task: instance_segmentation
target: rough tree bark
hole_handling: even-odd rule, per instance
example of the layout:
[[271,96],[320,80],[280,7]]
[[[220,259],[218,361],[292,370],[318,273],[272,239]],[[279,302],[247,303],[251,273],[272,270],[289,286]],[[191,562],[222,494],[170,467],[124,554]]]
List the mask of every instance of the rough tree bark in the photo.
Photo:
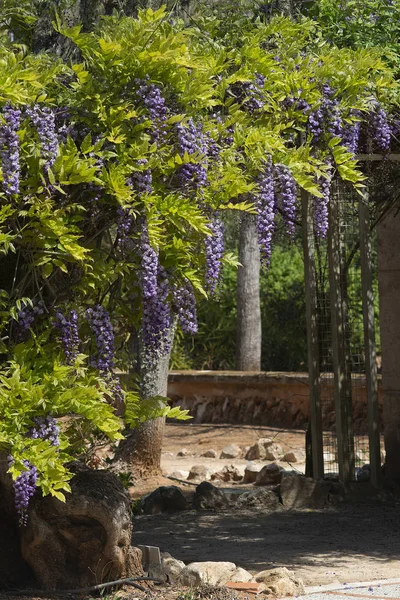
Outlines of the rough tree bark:
[[[124,440],[120,442],[114,457],[114,469],[129,472],[137,476],[156,474],[161,472],[161,456],[165,422],[165,418],[161,417],[146,422],[129,432]],[[170,353],[149,361],[145,347],[139,347],[139,357],[140,393],[143,399],[156,396],[167,397],[168,376]],[[175,323],[172,324],[169,336],[169,345],[172,346],[175,329]]]
[[256,215],[243,214],[241,219],[239,245],[239,261],[241,265],[238,269],[237,290],[237,327],[236,350],[236,370],[259,371],[261,367],[261,320],[260,297],[260,254],[256,224]]

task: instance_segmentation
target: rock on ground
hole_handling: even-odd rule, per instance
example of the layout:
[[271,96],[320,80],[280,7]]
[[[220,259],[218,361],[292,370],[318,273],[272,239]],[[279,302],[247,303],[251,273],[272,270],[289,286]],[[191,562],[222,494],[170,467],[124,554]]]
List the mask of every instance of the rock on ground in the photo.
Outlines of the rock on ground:
[[246,465],[244,473],[243,482],[245,484],[250,484],[255,483],[258,474],[260,470],[260,466],[254,463],[250,462]]
[[253,581],[264,584],[263,592],[269,594],[280,597],[299,595],[306,593],[304,587],[302,580],[295,577],[294,573],[290,571],[287,568],[283,567],[260,572],[254,576]]
[[272,444],[273,444],[273,440],[269,438],[260,438],[257,442],[250,447],[245,456],[246,459],[250,461],[255,460],[264,460],[266,457],[266,448]]
[[234,443],[226,446],[223,449],[220,456],[221,459],[233,459],[239,457],[241,454],[241,447]]
[[305,462],[305,456],[304,452],[293,450],[292,451],[286,452],[283,457],[283,460],[290,463],[301,463]]
[[274,443],[265,448],[265,459],[268,460],[280,460],[283,456],[283,450],[281,445],[279,444]]
[[138,512],[146,514],[157,514],[168,511],[170,512],[186,510],[189,508],[189,502],[178,487],[174,486],[161,486],[141,499],[138,506]]
[[265,465],[257,475],[256,478],[255,484],[259,486],[278,485],[281,481],[282,473],[280,467],[274,463],[270,463],[272,464]]
[[88,587],[99,583],[142,574],[141,552],[131,546],[132,522],[129,498],[118,476],[106,471],[93,471],[85,467],[75,466],[75,475],[71,481],[72,494],[67,494],[65,503],[50,496],[42,497],[38,496],[33,499],[26,528],[21,529],[21,546],[23,558],[30,566],[38,583],[43,589],[52,590]]
[[210,458],[218,458],[218,454],[216,450],[212,449],[209,449],[200,455],[201,457]]
[[235,505],[236,509],[252,509],[256,508],[270,511],[274,511],[278,509],[280,505],[278,496],[274,491],[261,488],[257,489],[251,490],[240,495],[237,499]]
[[230,481],[236,482],[241,481],[243,477],[242,476],[238,468],[233,465],[225,465],[221,470],[216,472],[211,475],[211,480],[217,480],[223,482],[232,482]]
[[177,454],[177,457],[185,457],[189,455],[190,454],[188,450],[186,448],[182,448]]
[[161,555],[161,564],[153,566],[148,570],[148,576],[153,577],[165,582],[174,583],[178,581],[181,573],[185,567],[185,563],[172,557],[168,552],[162,552]]
[[187,480],[196,480],[198,481],[201,480],[207,481],[205,480],[210,480],[211,476],[211,472],[208,468],[203,465],[194,465],[190,470]]
[[229,507],[230,505],[229,501],[222,489],[217,488],[208,482],[202,482],[196,489],[193,500],[193,507],[197,510],[212,510],[214,511],[223,510]]
[[222,586],[229,581],[242,582],[248,582],[251,578],[251,574],[241,568],[237,568],[235,564],[230,562],[195,562],[188,565],[183,569],[180,575],[179,582],[183,585],[191,587],[195,587],[204,584],[216,586]]
[[280,488],[280,492],[284,508],[321,508],[328,504],[330,491],[332,486],[330,482],[321,480],[316,480],[312,478],[301,475],[287,474],[283,472]]
[[173,478],[182,480],[186,480],[188,478],[189,472],[190,471],[180,470],[176,470],[166,476]]

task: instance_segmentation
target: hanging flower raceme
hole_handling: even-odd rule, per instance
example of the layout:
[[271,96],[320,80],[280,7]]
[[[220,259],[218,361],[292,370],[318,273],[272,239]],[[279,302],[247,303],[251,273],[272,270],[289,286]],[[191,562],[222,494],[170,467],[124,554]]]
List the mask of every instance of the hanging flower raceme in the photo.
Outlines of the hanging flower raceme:
[[215,291],[219,278],[221,270],[221,263],[224,251],[224,225],[221,219],[215,214],[208,226],[213,234],[205,239],[206,261],[206,290],[212,295]]
[[265,77],[259,73],[256,73],[254,83],[245,82],[243,85],[244,92],[246,96],[246,99],[244,105],[247,111],[251,114],[253,114],[260,110],[264,107],[264,91]]
[[41,301],[33,302],[33,305],[27,304],[22,308],[18,312],[17,316],[16,333],[16,338],[17,342],[21,342],[26,340],[29,332],[36,319],[44,315],[45,311],[44,303]]
[[190,118],[186,124],[182,123],[177,123],[176,128],[178,143],[178,152],[183,159],[185,154],[192,155],[198,154],[205,156],[200,162],[183,164],[179,172],[179,178],[180,182],[183,187],[192,186],[196,188],[200,188],[206,185],[207,181],[207,160],[206,158],[208,150],[206,138],[203,132],[201,123],[197,124]]
[[27,110],[27,113],[37,130],[40,142],[42,156],[45,160],[45,169],[46,171],[53,166],[58,154],[58,137],[56,128],[54,112],[48,107],[40,107],[39,105],[35,105]]
[[159,87],[153,83],[149,83],[149,78],[148,76],[143,80],[137,80],[136,82],[138,86],[137,90],[137,94],[148,111],[150,119],[152,123],[151,137],[153,142],[163,142],[166,134],[166,127],[167,109],[165,100]]
[[179,287],[174,285],[173,292],[173,301],[178,320],[183,332],[193,335],[198,332],[198,328],[196,308],[196,301],[193,289],[193,287],[188,280],[184,285]]
[[73,364],[79,352],[78,314],[75,310],[71,310],[68,316],[65,316],[60,309],[57,309],[54,321],[54,325],[58,330],[61,343],[66,359],[67,364]]
[[[315,232],[317,236],[323,239],[326,237],[328,229],[328,211],[331,189],[331,177],[329,171],[327,176],[320,179],[318,183],[322,197],[314,197],[314,216]],[[331,170],[332,166],[331,158],[327,160],[327,162],[329,169],[327,170]]]
[[370,114],[370,119],[369,126],[372,138],[379,150],[385,153],[389,151],[391,139],[391,131],[386,112],[376,100],[373,110]]
[[[24,460],[23,463],[26,469],[17,477],[13,483],[14,495],[14,501],[17,512],[19,516],[19,522],[20,526],[26,526],[28,517],[28,509],[31,498],[34,496],[37,488],[37,468],[27,460]],[[9,461],[12,465],[13,460],[11,456]]]
[[145,300],[155,297],[158,291],[158,279],[159,263],[158,254],[154,248],[150,244],[147,225],[143,224],[139,240],[139,253],[141,264],[140,282],[142,295]]
[[[27,460],[23,460],[23,464],[26,469],[17,477],[13,483],[15,507],[19,516],[19,522],[21,526],[27,525],[29,502],[36,492],[38,473],[37,468]],[[27,438],[36,439],[47,440],[54,446],[60,446],[59,435],[60,431],[55,418],[50,415],[33,417],[34,426],[27,431]],[[14,461],[12,455],[8,458],[10,467]]]
[[279,164],[275,166],[275,172],[277,177],[281,201],[281,205],[282,215],[286,225],[288,233],[293,237],[295,230],[296,207],[297,193],[297,188],[296,183],[288,167]]
[[147,351],[148,355],[152,356],[166,354],[170,349],[170,343],[169,339],[171,323],[171,315],[170,306],[168,301],[169,291],[169,282],[166,270],[162,266],[158,266],[157,291],[154,295],[145,299],[142,304],[142,338]]
[[92,356],[90,362],[92,366],[96,368],[102,373],[107,373],[113,370],[114,362],[114,332],[109,313],[100,305],[96,305],[95,307],[87,309],[86,316],[90,326],[94,334],[96,342],[96,356]]
[[261,256],[261,261],[267,266],[269,266],[272,248],[272,237],[274,229],[274,224],[276,203],[273,170],[271,159],[268,160],[258,180],[258,186],[259,190],[256,201],[258,241],[260,246]]
[[[358,150],[359,141],[361,125],[361,120],[350,123],[344,124],[343,128],[342,143],[349,151],[355,155],[357,154]],[[361,111],[353,110],[349,112],[351,117],[360,118],[361,116]]]
[[12,108],[8,103],[4,108],[2,113],[3,121],[0,128],[0,144],[3,178],[3,189],[7,195],[11,195],[18,194],[20,190],[20,145],[18,131],[20,127],[21,113],[20,109]]

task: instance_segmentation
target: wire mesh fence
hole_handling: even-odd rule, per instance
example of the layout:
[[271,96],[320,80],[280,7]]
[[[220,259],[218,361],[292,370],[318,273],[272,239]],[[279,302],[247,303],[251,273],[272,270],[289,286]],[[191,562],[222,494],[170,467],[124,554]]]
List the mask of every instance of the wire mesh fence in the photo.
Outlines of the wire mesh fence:
[[[319,362],[319,399],[321,406],[321,418],[324,472],[325,477],[338,479],[344,466],[340,464],[346,456],[348,479],[356,479],[360,468],[369,462],[369,451],[367,385],[367,364],[365,350],[365,337],[362,272],[359,204],[360,196],[350,188],[338,182],[334,189],[335,214],[329,227],[335,229],[328,240],[314,239],[315,257],[316,300]],[[372,283],[376,288],[376,241],[373,233],[370,239],[373,251],[369,255],[371,262]]]

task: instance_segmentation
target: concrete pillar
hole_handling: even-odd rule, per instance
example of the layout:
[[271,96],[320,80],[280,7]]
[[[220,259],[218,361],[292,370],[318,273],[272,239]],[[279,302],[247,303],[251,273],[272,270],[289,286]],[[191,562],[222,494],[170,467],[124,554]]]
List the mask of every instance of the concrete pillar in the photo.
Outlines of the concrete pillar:
[[385,476],[389,479],[400,480],[400,213],[396,214],[396,210],[391,210],[378,225],[378,273],[382,362],[383,413],[386,459]]

